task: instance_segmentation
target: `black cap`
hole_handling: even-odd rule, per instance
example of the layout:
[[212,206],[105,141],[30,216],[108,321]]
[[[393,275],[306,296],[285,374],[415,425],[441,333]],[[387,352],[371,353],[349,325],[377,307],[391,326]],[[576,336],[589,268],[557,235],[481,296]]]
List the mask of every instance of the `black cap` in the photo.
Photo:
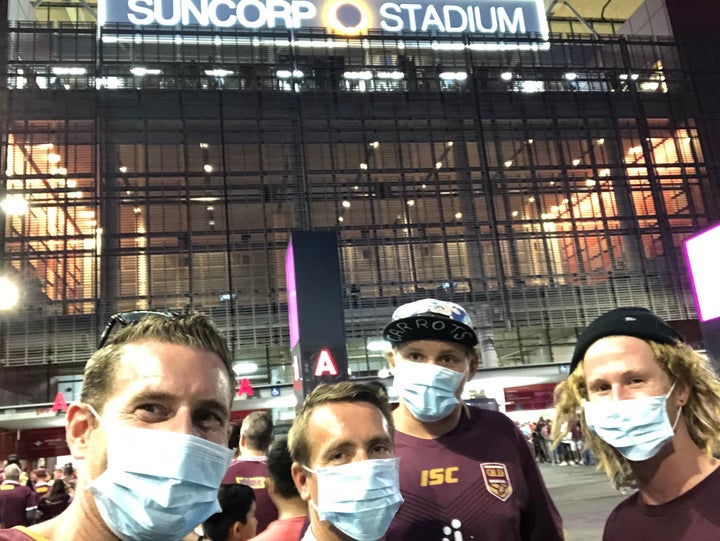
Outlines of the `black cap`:
[[572,373],[584,356],[588,348],[599,339],[608,336],[631,336],[664,344],[674,345],[682,341],[680,335],[664,321],[647,309],[640,307],[621,307],[607,312],[597,318],[583,331],[578,340],[571,360],[570,371]]
[[455,303],[433,299],[424,299],[405,304],[397,308],[392,316],[392,320],[385,328],[382,336],[394,346],[414,340],[436,340],[456,342],[470,348],[475,347],[478,343],[478,338],[473,329],[471,318],[463,307]]

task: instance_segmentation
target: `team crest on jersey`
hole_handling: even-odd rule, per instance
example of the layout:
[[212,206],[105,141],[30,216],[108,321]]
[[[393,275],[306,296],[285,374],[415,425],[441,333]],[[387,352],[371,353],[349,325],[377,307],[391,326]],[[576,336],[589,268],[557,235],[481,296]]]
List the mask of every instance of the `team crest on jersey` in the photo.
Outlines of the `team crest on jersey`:
[[501,463],[481,463],[480,466],[485,484],[486,488],[488,492],[502,501],[505,501],[509,498],[513,491],[512,485],[509,476],[506,465]]

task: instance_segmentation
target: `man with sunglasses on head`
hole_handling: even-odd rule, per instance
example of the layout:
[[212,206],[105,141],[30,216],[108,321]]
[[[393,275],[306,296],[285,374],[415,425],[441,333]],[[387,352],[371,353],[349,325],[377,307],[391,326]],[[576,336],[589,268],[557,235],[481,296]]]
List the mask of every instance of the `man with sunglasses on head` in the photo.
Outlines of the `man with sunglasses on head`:
[[170,317],[154,313],[122,328],[91,357],[85,368],[80,402],[70,405],[67,414],[66,439],[73,458],[80,463],[75,498],[69,507],[56,518],[30,527],[0,531],[0,540],[72,541],[179,541],[198,524],[220,510],[217,498],[218,488],[232,457],[232,450],[227,447],[230,426],[229,419],[235,381],[227,343],[209,319],[199,313]]
[[[569,378],[556,387],[556,427],[569,426],[573,420],[581,420],[585,439],[610,479],[619,487],[637,487],[637,491],[613,510],[604,529],[603,541],[645,540],[708,541],[720,539],[720,511],[717,503],[720,498],[720,462],[713,456],[720,438],[720,384],[707,358],[692,349],[671,326],[647,309],[639,307],[622,307],[608,311],[597,318],[580,334],[571,362]],[[556,442],[562,439],[564,430],[556,429],[553,434]]]
[[434,541],[458,539],[480,541],[561,541],[563,537],[561,519],[540,476],[535,460],[523,435],[511,420],[502,413],[468,406],[460,402],[464,386],[478,371],[477,337],[466,309],[456,304],[433,299],[425,299],[399,306],[382,335],[393,345],[388,357],[394,376],[394,389],[401,401],[393,413],[396,430],[395,449],[400,461],[400,485],[405,502],[394,519],[387,534],[387,541]]

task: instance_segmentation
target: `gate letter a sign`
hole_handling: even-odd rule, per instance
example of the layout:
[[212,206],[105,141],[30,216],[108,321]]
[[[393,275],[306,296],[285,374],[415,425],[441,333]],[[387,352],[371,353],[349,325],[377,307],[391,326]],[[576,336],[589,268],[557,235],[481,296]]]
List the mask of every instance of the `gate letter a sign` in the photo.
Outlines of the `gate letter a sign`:
[[335,363],[328,349],[323,349],[319,354],[315,369],[314,376],[319,377],[327,373],[328,374],[334,376],[338,375],[338,371],[336,367]]
[[254,396],[254,391],[250,382],[248,378],[243,378],[240,383],[237,393],[238,396],[245,394],[249,397]]
[[53,405],[51,409],[52,412],[67,411],[68,409],[68,405],[64,396],[62,392],[58,392],[55,398]]

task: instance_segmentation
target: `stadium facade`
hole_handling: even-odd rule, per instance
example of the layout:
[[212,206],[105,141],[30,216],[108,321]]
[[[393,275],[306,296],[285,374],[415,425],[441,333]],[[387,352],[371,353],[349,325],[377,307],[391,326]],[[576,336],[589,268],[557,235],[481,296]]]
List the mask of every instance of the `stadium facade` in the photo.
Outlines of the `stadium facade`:
[[720,51],[692,14],[693,2],[626,2],[615,18],[599,17],[593,2],[563,2],[547,2],[444,2],[374,6],[366,3],[260,2],[119,1],[99,6],[91,2],[9,2],[0,44],[1,193],[22,208],[4,207],[2,249],[4,275],[20,285],[20,304],[1,314],[2,404],[51,401],[60,382],[79,374],[110,314],[134,309],[199,310],[210,313],[229,336],[237,359],[259,384],[291,381],[283,259],[291,231],[335,229],[339,237],[350,367],[355,375],[373,375],[386,364],[377,342],[384,324],[397,304],[431,295],[468,306],[481,335],[484,367],[567,362],[579,329],[596,315],[616,305],[645,305],[670,321],[694,321],[697,315],[682,249],[683,240],[720,219],[718,110]]

